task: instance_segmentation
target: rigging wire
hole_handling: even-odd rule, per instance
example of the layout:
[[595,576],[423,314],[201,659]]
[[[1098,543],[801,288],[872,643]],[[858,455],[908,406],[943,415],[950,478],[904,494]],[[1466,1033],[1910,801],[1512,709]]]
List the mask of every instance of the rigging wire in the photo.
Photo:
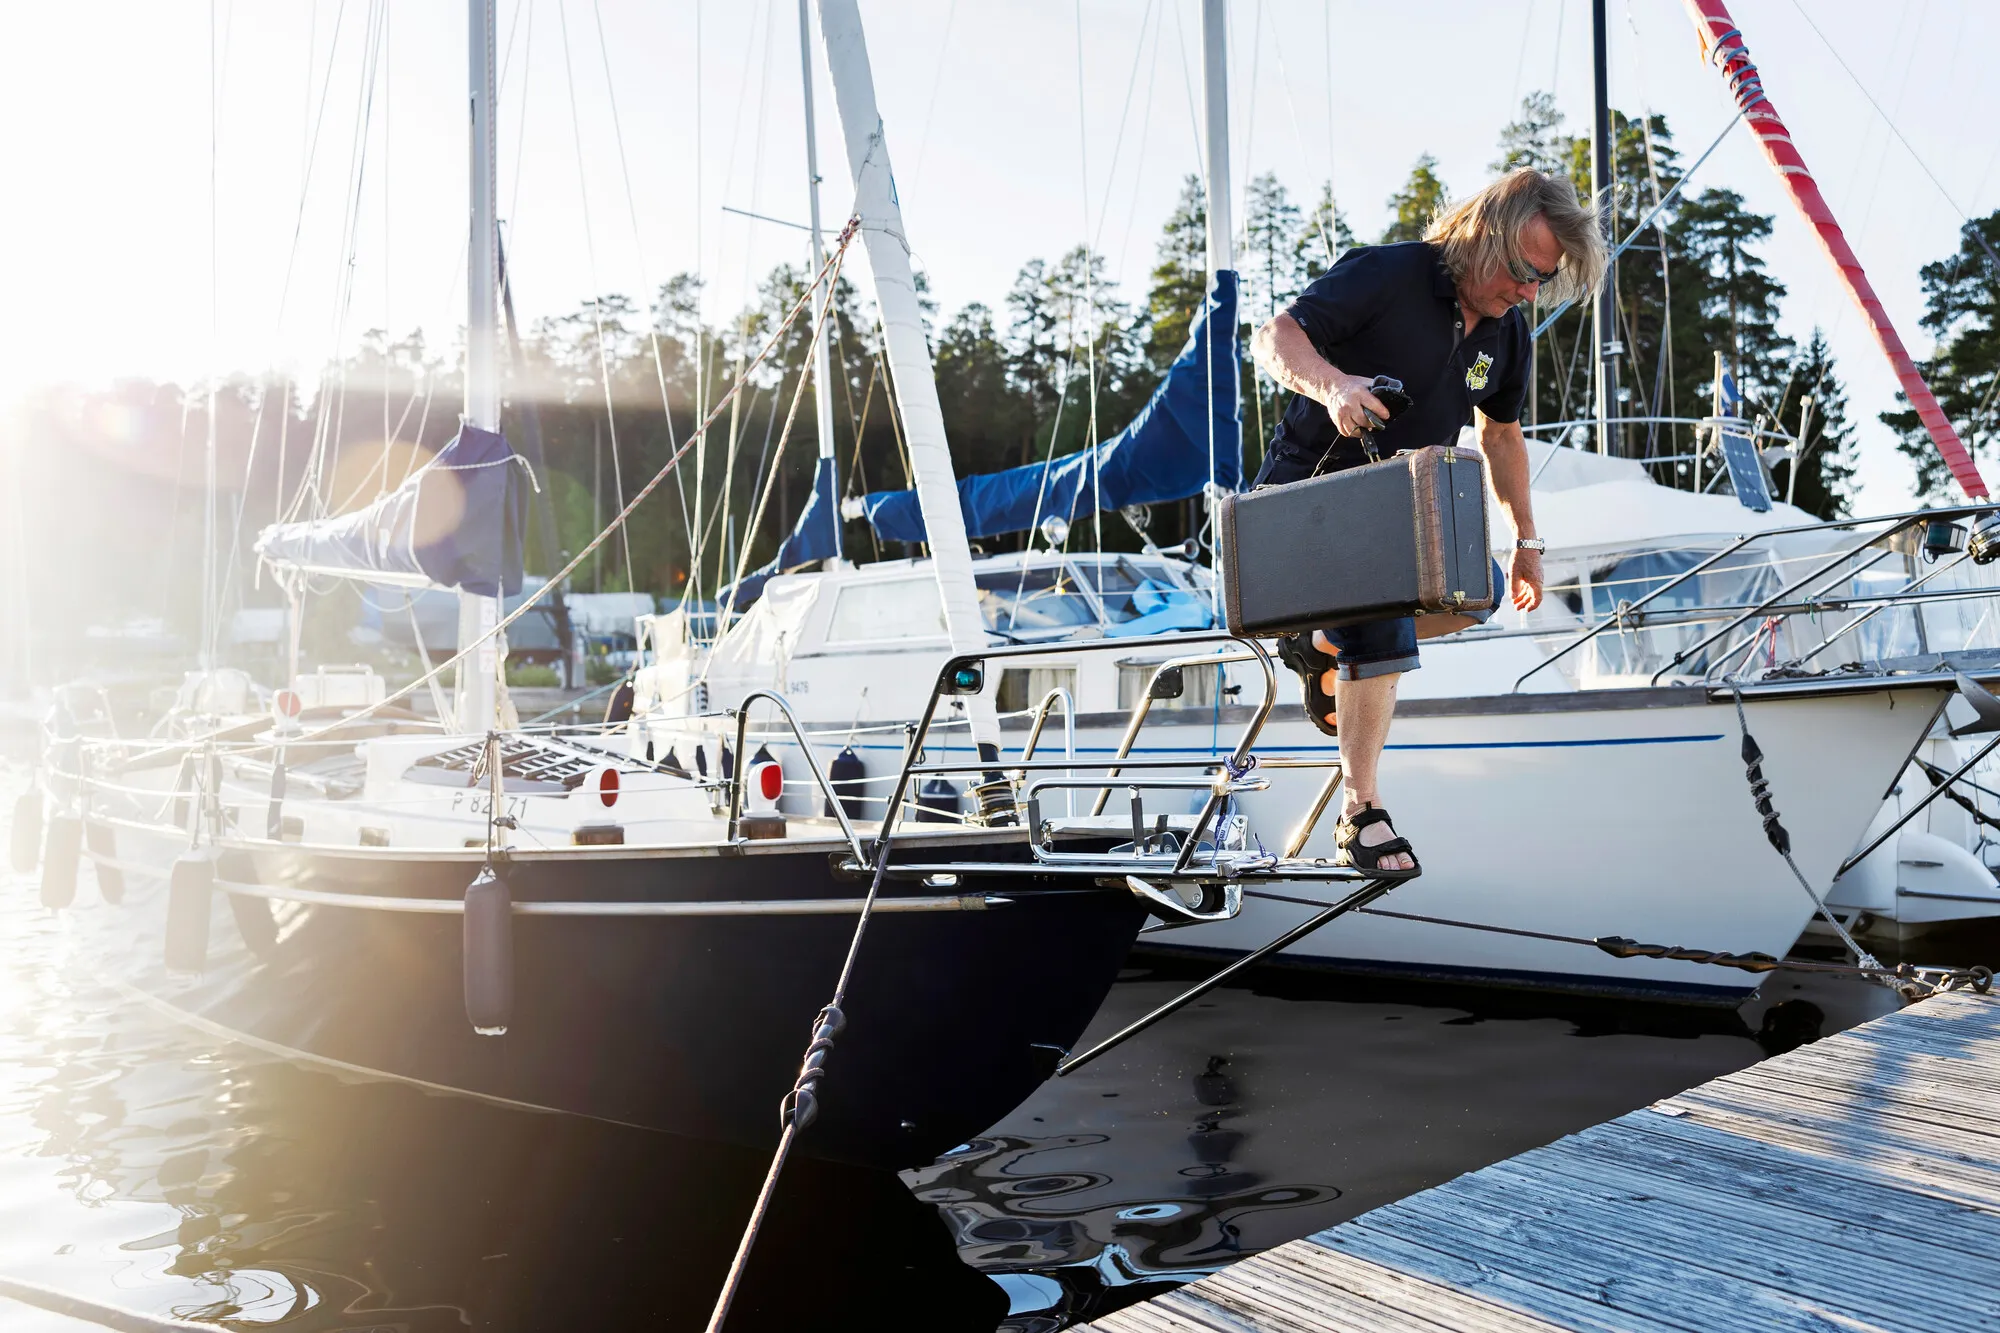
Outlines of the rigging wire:
[[[1131,238],[1136,222],[1136,215],[1140,197],[1139,181],[1144,179],[1150,133],[1151,109],[1157,76],[1160,39],[1164,28],[1164,19],[1157,19],[1153,27],[1152,50],[1146,57],[1147,85],[1139,123],[1141,137],[1135,154],[1136,164],[1130,205],[1119,248],[1120,265],[1122,271],[1125,259],[1131,252]],[[1150,0],[1148,14],[1158,13]],[[1109,209],[1109,195],[1107,190],[1106,213]]]
[[[750,177],[751,214],[758,212],[761,196],[761,163],[766,140],[766,111],[772,37],[778,25],[774,11],[779,0],[771,0],[765,11],[764,40],[759,68],[759,88]],[[741,326],[737,334],[737,363],[739,375],[750,346],[752,282],[750,240],[759,224],[754,216],[745,233],[743,252],[743,273]],[[746,421],[745,403],[740,397],[732,406],[727,437],[722,493],[724,504],[733,493],[734,476],[742,445],[741,433]],[[722,573],[729,553],[718,547],[718,576]],[[717,635],[725,631],[727,616],[717,620]],[[740,91],[747,93],[748,51],[746,47],[745,79]]]
[[[621,461],[611,381],[610,354],[605,335],[602,288],[599,284],[594,242],[594,229],[581,138],[565,3],[556,0],[561,35],[580,203],[582,208],[587,268],[593,294],[589,302],[592,314],[616,499],[622,508],[624,501]],[[628,532],[621,526],[620,539],[628,592],[636,586],[636,571],[633,566]]]
[[[625,145],[599,0],[591,0],[620,170],[642,287],[651,301],[654,290],[646,261]],[[669,450],[676,446],[668,387],[660,345],[658,319],[649,312],[648,339],[658,387]],[[691,549],[694,537],[684,478],[676,472],[676,483],[684,528]]]
[[[1935,187],[1940,195],[1964,221],[1969,220],[1968,215],[1885,110],[1798,0],[1791,0],[1794,7],[1882,120],[1884,124]],[[1913,45],[1912,60],[1915,52]]]
[[935,110],[945,68],[945,57],[949,50],[949,42],[957,6],[957,0],[950,0],[937,57],[934,63],[933,84],[927,101],[913,170],[910,179],[910,186],[913,192],[919,191],[920,187],[930,131],[934,121]]
[[[331,392],[323,380],[315,394],[313,439],[299,488],[283,519],[296,518],[312,500],[316,517],[325,514],[324,487],[332,454],[337,456],[339,424],[344,410],[346,367],[342,353],[353,294],[360,207],[374,97],[374,83],[378,60],[381,0],[370,0],[362,41],[362,67],[357,84],[355,130],[350,145],[347,198],[340,245],[331,339],[335,384]],[[328,401],[330,391],[335,401],[330,412]]]
[[[1098,215],[1098,223],[1095,233],[1091,235],[1090,244],[1093,249],[1101,248],[1103,234],[1109,218],[1111,200],[1129,119],[1137,76],[1145,51],[1146,28],[1154,15],[1156,0],[1147,0],[1134,50],[1134,57],[1122,106],[1110,165]],[[1088,218],[1088,181],[1085,177],[1085,213]],[[1136,201],[1137,190],[1135,178],[1134,196]]]
[[1087,115],[1085,102],[1084,49],[1080,0],[1074,0],[1078,108],[1080,200],[1083,211],[1083,234],[1086,239],[1081,256],[1086,300],[1085,321],[1088,410],[1085,438],[1093,491],[1093,532],[1098,558],[1095,563],[1100,624],[1103,616],[1103,552],[1101,464],[1096,448],[1099,426],[1095,348],[1096,334],[1093,251],[1087,241],[1091,237],[1087,148]]
[[[612,519],[561,568],[539,587],[525,591],[519,604],[468,644],[461,645],[452,656],[409,683],[389,693],[385,697],[315,731],[306,732],[286,742],[295,745],[313,741],[340,727],[348,726],[402,700],[467,659],[525,615],[587,561],[666,479],[748,382],[748,376],[767,360],[811,300],[812,293],[820,282],[836,283],[846,251],[859,230],[858,218],[849,220],[822,269],[770,334],[759,353],[683,443]],[[823,310],[830,311],[834,304],[829,300]],[[824,312],[815,329],[824,323]]]
[[[302,168],[297,208],[273,324],[273,342],[282,329],[299,252],[305,212],[321,128],[332,81],[332,66],[337,50],[347,0],[343,0],[335,14],[325,76],[321,79],[317,115],[312,98],[317,26],[317,2],[312,6],[308,34],[304,106],[301,133]],[[247,505],[249,476],[256,460],[265,414],[270,402],[268,381],[259,394],[244,466],[245,488],[243,500],[239,503],[231,544],[232,553],[240,548],[242,515]],[[281,398],[277,469],[273,488],[275,520],[282,518],[284,499],[284,477],[291,411],[292,377],[287,374]]]

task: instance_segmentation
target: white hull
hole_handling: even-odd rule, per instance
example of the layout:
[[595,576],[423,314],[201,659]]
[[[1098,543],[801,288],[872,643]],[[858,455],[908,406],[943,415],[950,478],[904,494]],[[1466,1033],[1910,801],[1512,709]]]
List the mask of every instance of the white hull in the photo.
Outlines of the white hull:
[[[1727,697],[1685,687],[1406,702],[1401,708],[1383,766],[1384,798],[1423,859],[1425,874],[1378,905],[1388,910],[1577,937],[1622,936],[1653,944],[1783,956],[1812,915],[1811,903],[1766,839],[1744,775],[1735,709]],[[1746,697],[1746,712],[1802,873],[1822,892],[1932,720],[1949,687],[1932,681],[1921,687]],[[1754,990],[1757,974],[1685,962],[1616,958],[1590,947],[1371,916],[1349,916],[1286,951],[1295,962],[1504,984],[1728,1001]],[[1215,757],[1231,748],[1250,709],[1235,705],[1222,710],[1158,710],[1148,720],[1132,753],[1151,759]],[[1310,908],[1253,898],[1237,920],[1152,937],[1163,946],[1233,952],[1256,949],[1312,913]],[[1313,801],[1322,771],[1266,769],[1271,789],[1242,798],[1252,833],[1271,851],[1281,850]],[[867,763],[874,818],[903,754],[899,734],[819,730],[822,763],[849,744]],[[1291,704],[1277,709],[1256,746],[1264,754],[1332,755],[1339,749]],[[1107,712],[1078,717],[1075,756],[1097,760],[1115,753],[1126,716]],[[671,721],[657,718],[639,730],[658,750],[691,742]],[[789,739],[767,734],[765,742],[791,773],[804,770]],[[1052,718],[1036,751],[1039,759],[1063,756],[1062,728]],[[1329,816],[1302,850],[1308,856],[1333,854]],[[1149,792],[1146,817],[1193,810],[1193,800],[1167,806]],[[1019,719],[1005,731],[1006,753],[1018,758],[1025,738]],[[1105,809],[1122,817],[1131,798],[1117,789]],[[1060,814],[1065,797],[1051,792],[1044,808]],[[1074,809],[1087,811],[1090,793],[1078,793]]]

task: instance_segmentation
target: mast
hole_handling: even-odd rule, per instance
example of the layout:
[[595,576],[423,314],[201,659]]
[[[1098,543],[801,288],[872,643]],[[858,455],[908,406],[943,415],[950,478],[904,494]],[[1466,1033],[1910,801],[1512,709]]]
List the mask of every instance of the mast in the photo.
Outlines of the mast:
[[1898,378],[1899,384],[1956,481],[1969,497],[1982,498],[1989,494],[1975,463],[1907,351],[1808,168],[1764,90],[1758,70],[1748,57],[1746,44],[1722,0],[1685,0],[1687,10],[1697,29],[1705,59],[1717,67],[1777,174],[1838,272]]
[[[877,105],[857,0],[820,0],[821,31],[855,189],[855,204],[884,332],[886,353],[947,628],[953,654],[978,654],[989,640],[978,609],[969,546],[949,450],[883,126]],[[983,749],[998,744],[998,729],[989,695],[966,696],[974,740]]]
[[[831,329],[817,342],[813,372],[819,460],[815,474],[815,487],[825,492],[819,497],[831,519],[835,560],[842,554],[837,487],[835,483],[835,453],[830,373]],[[825,259],[821,220],[813,81],[812,49],[808,0],[798,0],[798,6],[812,270],[816,274],[824,267]],[[815,287],[813,303],[814,326],[818,328],[830,291]]]
[[[494,94],[496,89],[494,0],[469,0],[470,224],[467,283],[469,299],[463,420],[465,424],[496,432],[501,428],[497,349],[498,265],[496,211]],[[488,637],[456,671],[456,729],[483,733],[499,725],[504,644]],[[458,641],[462,647],[489,634],[500,619],[500,599],[460,593]]]
[[[1202,0],[1202,33],[1205,182],[1208,268],[1205,301],[1210,303],[1205,324],[1210,341],[1217,336],[1213,321],[1217,274],[1234,269],[1227,65],[1227,0]],[[1208,425],[1209,486],[1203,501],[1213,507],[1217,449],[1233,448],[1240,459],[1240,425],[1236,441],[1215,439],[1214,395],[1227,392],[1233,399],[1241,390],[1234,378],[1226,386],[1214,383],[1212,354],[1203,356],[1209,398]],[[1218,622],[1222,615],[1221,549],[1219,542],[1211,547],[1212,609]]]
[[1204,102],[1207,211],[1207,259],[1211,283],[1216,272],[1233,269],[1233,220],[1231,204],[1227,70],[1227,0],[1203,0],[1203,98]]
[[[1615,191],[1612,164],[1612,130],[1608,91],[1607,25],[1606,0],[1592,0],[1593,100],[1591,189],[1607,248],[1614,247]],[[1624,349],[1616,337],[1616,279],[1614,262],[1601,282],[1593,309],[1593,375],[1597,450],[1600,455],[1611,454],[1610,399],[1616,375],[1615,359]]]

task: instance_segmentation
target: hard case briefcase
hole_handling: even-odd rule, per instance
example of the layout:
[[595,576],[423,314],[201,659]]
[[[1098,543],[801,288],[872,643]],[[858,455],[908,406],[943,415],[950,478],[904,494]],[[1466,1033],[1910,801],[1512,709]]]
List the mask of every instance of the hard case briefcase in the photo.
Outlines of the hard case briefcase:
[[1422,613],[1481,610],[1494,605],[1486,519],[1484,457],[1450,446],[1432,446],[1336,473],[1223,497],[1217,512],[1226,618],[1231,633],[1272,634]]

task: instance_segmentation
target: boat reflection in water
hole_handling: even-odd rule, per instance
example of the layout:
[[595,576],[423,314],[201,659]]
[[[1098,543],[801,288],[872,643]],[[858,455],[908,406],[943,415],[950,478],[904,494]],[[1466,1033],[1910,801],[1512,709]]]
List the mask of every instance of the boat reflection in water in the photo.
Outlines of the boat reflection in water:
[[[521,1111],[381,1080],[345,1080],[193,1034],[76,969],[62,922],[32,910],[33,887],[13,879],[0,914],[14,948],[0,1033],[0,1139],[8,1161],[0,1191],[0,1328],[32,1314],[9,1279],[145,1315],[248,1326],[433,1331],[702,1327],[767,1163],[767,1155],[569,1116]],[[729,1328],[804,1328],[922,1308],[928,1328],[991,1330],[1007,1313],[1005,1292],[957,1259],[950,1230],[891,1173],[797,1159],[787,1169]]]

